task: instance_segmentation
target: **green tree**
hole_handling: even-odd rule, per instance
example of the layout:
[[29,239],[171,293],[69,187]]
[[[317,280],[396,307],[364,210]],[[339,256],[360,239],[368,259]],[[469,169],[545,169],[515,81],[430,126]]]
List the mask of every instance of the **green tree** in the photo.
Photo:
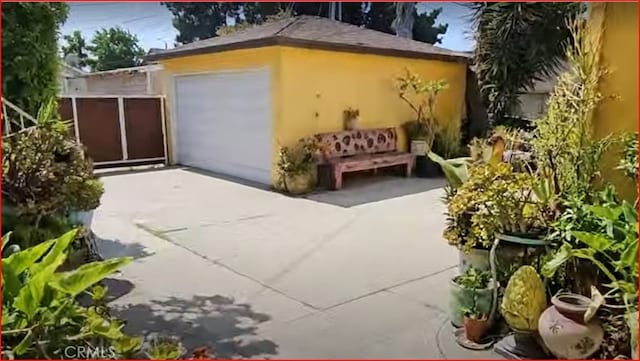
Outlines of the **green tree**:
[[173,25],[179,32],[176,38],[177,44],[184,44],[199,40],[210,38],[215,36],[218,29],[226,25],[228,17],[235,18],[238,12],[241,3],[213,2],[163,2],[162,4],[168,8],[173,15]]
[[87,47],[92,56],[87,62],[91,67],[92,71],[102,71],[120,68],[131,67],[141,65],[145,52],[140,46],[136,36],[121,28],[117,27],[107,29],[103,29],[96,32],[91,42],[92,45]]
[[[227,26],[227,19],[235,19],[236,24],[244,23],[250,25],[263,23],[269,18],[283,12],[289,12],[295,16],[300,15],[309,15],[325,17],[329,17],[329,2],[270,2],[222,3],[216,2],[200,3],[165,2],[163,4],[173,13],[173,25],[179,32],[176,41],[182,44],[217,36],[218,30]],[[392,34],[396,33],[390,28],[396,15],[396,6],[394,2],[343,2],[340,7],[341,11],[340,15],[341,21],[355,25]],[[438,35],[446,33],[446,25],[434,26],[436,18],[441,12],[438,10],[425,14],[418,15],[414,10],[415,23],[413,32],[415,40],[433,43],[438,42]],[[221,35],[228,32],[221,30]]]
[[584,10],[580,3],[548,3],[478,2],[471,5],[476,44],[474,57],[482,96],[488,111],[493,116],[494,124],[501,124],[506,121],[506,117],[518,104],[518,93],[532,88],[536,81],[555,75],[563,59],[565,47],[571,35],[567,23],[575,18]]
[[64,3],[36,2],[2,3],[2,90],[3,96],[31,114],[35,114],[40,106],[58,93],[58,77],[59,71],[58,48],[58,30],[67,18],[68,10],[68,5]]
[[73,65],[83,69],[86,65],[87,67],[88,53],[87,44],[80,31],[76,30],[69,35],[65,35],[63,38],[66,44],[62,46],[62,51],[65,58],[69,55],[74,55],[77,57],[78,63]]
[[442,13],[442,8],[438,8],[429,12],[425,12],[418,14],[416,10],[414,14],[415,20],[413,27],[413,39],[415,40],[432,44],[436,44],[441,43],[442,39],[439,36],[445,34],[448,28],[448,24],[435,24],[437,17]]

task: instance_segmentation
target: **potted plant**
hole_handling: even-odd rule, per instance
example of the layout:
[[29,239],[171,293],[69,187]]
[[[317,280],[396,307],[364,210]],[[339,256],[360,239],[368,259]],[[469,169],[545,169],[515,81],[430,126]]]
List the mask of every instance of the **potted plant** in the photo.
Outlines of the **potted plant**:
[[469,267],[466,271],[452,279],[450,283],[450,319],[453,325],[457,327],[464,327],[465,317],[465,312],[469,313],[468,317],[474,318],[478,321],[488,317],[490,315],[492,306],[494,289],[497,287],[497,283],[493,281],[488,271],[479,270],[474,267]]
[[143,347],[143,351],[148,358],[152,360],[176,360],[183,356],[186,352],[186,350],[178,338],[174,337],[154,335],[146,343]]
[[410,152],[417,155],[416,164],[416,175],[421,176],[435,176],[438,172],[438,168],[426,155],[431,151],[438,128],[438,124],[435,111],[437,97],[440,92],[448,88],[448,83],[444,80],[431,81],[425,82],[417,75],[407,70],[405,76],[398,78],[399,98],[407,104],[415,114],[415,119],[405,122],[402,126],[409,144]]
[[294,195],[298,195],[310,192],[315,187],[317,180],[317,159],[320,147],[315,138],[305,138],[298,141],[296,145],[292,147],[280,147],[277,165],[277,171],[279,178],[279,186],[282,191]]
[[358,128],[359,124],[359,116],[360,114],[358,109],[347,108],[343,113],[344,126],[345,130],[355,130]]
[[464,327],[465,335],[468,340],[476,343],[480,343],[484,335],[490,326],[489,320],[487,315],[479,312],[474,309],[469,309],[464,311]]

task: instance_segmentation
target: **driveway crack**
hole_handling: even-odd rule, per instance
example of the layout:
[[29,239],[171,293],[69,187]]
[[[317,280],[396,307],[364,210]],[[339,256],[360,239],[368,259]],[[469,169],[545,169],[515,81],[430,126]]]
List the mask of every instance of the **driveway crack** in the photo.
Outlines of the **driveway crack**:
[[133,223],[136,227],[178,247],[185,250],[209,263],[223,268],[237,275],[250,280],[260,285],[264,288],[268,289],[289,299],[311,309],[318,311],[321,310],[315,306],[303,301],[290,296],[285,293],[246,274],[238,271],[214,259],[212,259],[188,247],[182,245],[176,242],[161,232],[155,230],[143,224],[137,223]]

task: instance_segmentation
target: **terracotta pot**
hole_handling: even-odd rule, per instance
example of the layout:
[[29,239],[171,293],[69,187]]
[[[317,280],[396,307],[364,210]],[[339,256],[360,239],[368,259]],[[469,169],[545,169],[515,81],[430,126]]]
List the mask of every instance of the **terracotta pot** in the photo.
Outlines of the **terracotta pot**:
[[489,321],[486,316],[479,319],[472,318],[465,316],[464,319],[464,325],[465,335],[467,339],[473,342],[479,343],[489,327]]
[[345,130],[354,130],[358,129],[359,121],[359,117],[353,117],[345,119],[345,125],[344,123]]
[[552,306],[545,310],[539,319],[538,330],[545,345],[553,355],[561,359],[586,359],[598,350],[603,339],[604,331],[596,317],[586,324],[583,318],[590,302],[589,298],[580,295],[568,293],[562,293],[551,298]]

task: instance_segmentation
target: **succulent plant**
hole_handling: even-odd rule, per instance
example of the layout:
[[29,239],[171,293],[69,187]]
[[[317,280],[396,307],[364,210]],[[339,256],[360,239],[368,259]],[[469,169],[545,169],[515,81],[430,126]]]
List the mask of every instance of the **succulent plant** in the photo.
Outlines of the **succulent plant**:
[[531,266],[526,265],[519,268],[511,277],[506,287],[500,310],[502,315],[508,324],[513,330],[525,332],[533,332],[537,331],[538,319],[547,306],[545,288],[536,270]]

